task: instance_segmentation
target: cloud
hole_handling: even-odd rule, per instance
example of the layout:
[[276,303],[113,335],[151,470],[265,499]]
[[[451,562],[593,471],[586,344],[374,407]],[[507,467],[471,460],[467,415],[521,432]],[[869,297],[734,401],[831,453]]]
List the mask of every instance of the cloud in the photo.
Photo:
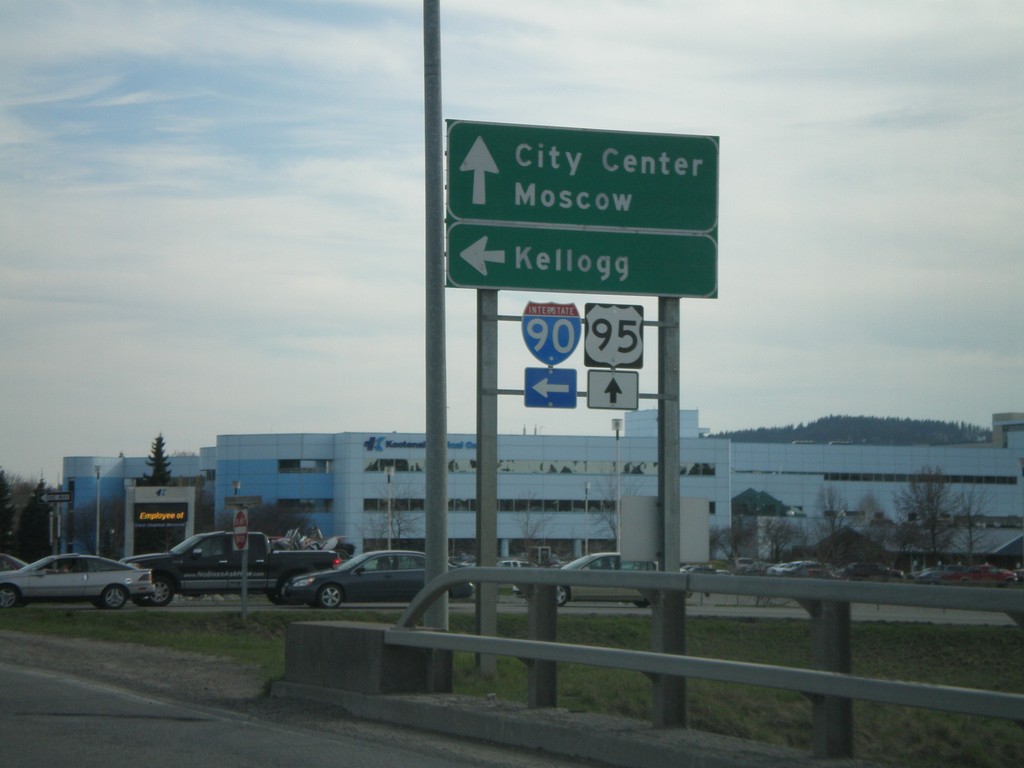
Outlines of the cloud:
[[[0,467],[57,475],[60,456],[93,453],[142,455],[161,429],[176,449],[196,449],[229,432],[421,429],[423,422],[424,220],[421,8],[408,2],[80,3],[69,1],[5,6],[0,39],[0,297],[0,353],[8,362],[0,411]],[[682,399],[716,430],[812,420],[829,412],[986,422],[992,412],[1019,409],[1024,333],[1017,293],[1024,282],[1022,205],[1024,13],[1011,4],[867,4],[578,0],[495,3],[449,0],[442,7],[444,117],[615,130],[717,135],[721,139],[719,299],[682,301]],[[454,431],[474,429],[475,294],[447,290],[449,424]],[[500,400],[502,430],[607,434],[608,412],[526,410],[515,396]],[[517,387],[530,358],[512,321],[501,332],[500,386]],[[581,303],[596,298],[501,292],[501,312],[515,316],[532,297]],[[655,389],[656,333],[653,329],[640,391]],[[655,299],[611,296],[608,300],[641,303],[656,317]]]

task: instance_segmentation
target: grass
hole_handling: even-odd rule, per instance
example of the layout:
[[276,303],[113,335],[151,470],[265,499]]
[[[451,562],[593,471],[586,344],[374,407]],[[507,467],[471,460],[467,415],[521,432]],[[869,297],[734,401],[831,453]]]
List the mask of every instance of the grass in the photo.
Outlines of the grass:
[[[293,621],[340,620],[394,623],[399,611],[254,611],[244,624],[237,612],[199,613],[103,612],[29,609],[0,612],[0,629],[138,643],[225,657],[259,667],[268,682],[283,676],[285,627]],[[1024,632],[1012,627],[858,623],[851,630],[855,675],[1024,693]],[[1024,764],[1024,722],[950,715],[858,701],[855,705],[855,750],[858,758],[909,768],[1002,768]],[[800,694],[691,679],[687,689],[690,727],[810,751],[811,706]],[[809,627],[805,621],[689,619],[687,640],[689,653],[696,656],[803,667],[809,666]],[[559,667],[559,706],[575,711],[600,712],[642,719],[650,718],[650,683],[644,675],[568,664]],[[649,617],[563,616],[559,620],[559,637],[563,642],[640,649],[649,648]],[[526,703],[526,666],[514,659],[499,659],[495,676],[480,676],[469,653],[456,656],[455,690],[470,695],[496,694],[499,698]],[[500,614],[498,632],[505,637],[526,637],[525,616]],[[472,632],[473,616],[452,614],[451,631]]]

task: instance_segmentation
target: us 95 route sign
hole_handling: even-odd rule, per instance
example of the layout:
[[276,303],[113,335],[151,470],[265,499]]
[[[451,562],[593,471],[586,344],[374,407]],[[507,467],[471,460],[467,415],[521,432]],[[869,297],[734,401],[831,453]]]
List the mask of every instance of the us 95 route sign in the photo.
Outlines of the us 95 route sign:
[[586,367],[631,368],[638,369],[643,367],[643,305],[616,305],[589,303],[585,305],[586,333],[584,345]]

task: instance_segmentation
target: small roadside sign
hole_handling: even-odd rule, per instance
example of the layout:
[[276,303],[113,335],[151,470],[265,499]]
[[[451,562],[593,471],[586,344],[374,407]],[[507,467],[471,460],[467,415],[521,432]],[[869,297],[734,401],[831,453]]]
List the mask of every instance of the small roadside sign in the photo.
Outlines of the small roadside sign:
[[596,409],[635,410],[638,408],[639,388],[639,374],[635,371],[589,370],[588,375],[587,403],[589,408]]
[[69,491],[45,491],[40,495],[40,499],[44,504],[65,503],[69,503],[72,499],[72,493]]
[[589,303],[585,305],[586,335],[584,346],[586,367],[633,368],[643,368],[643,305],[620,305]]
[[532,355],[543,363],[552,366],[562,363],[574,352],[581,338],[582,322],[576,304],[568,304],[529,302],[523,313],[522,330],[524,341]]
[[577,400],[577,371],[573,369],[543,368],[526,368],[524,380],[524,403],[526,407],[553,408],[575,408]]
[[245,509],[243,508],[237,510],[234,517],[233,534],[234,551],[246,551],[248,548],[248,515]]

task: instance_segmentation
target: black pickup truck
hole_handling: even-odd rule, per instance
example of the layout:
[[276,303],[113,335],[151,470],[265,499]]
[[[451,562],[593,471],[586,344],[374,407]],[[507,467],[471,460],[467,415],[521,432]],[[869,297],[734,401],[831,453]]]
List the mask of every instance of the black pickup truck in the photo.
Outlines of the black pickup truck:
[[[155,594],[139,603],[157,606],[167,605],[176,594],[193,595],[240,593],[242,586],[242,552],[234,549],[232,532],[213,532],[194,535],[165,553],[128,556],[121,561],[152,571]],[[342,560],[337,552],[328,550],[273,550],[265,534],[249,532],[247,561],[248,589],[252,593],[263,592],[273,603],[281,602],[281,589],[292,577],[308,572],[327,570],[338,566]]]

